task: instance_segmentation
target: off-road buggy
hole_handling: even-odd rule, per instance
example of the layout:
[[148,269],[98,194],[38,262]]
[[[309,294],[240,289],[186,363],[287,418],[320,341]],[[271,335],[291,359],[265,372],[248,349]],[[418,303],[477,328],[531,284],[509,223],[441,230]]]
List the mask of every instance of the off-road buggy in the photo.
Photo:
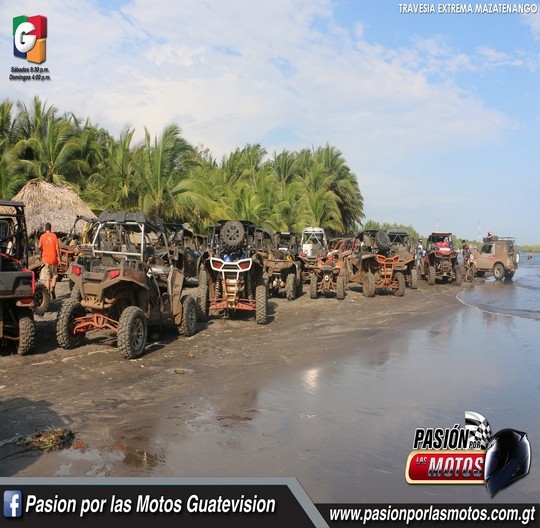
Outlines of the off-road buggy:
[[240,220],[223,220],[208,228],[207,237],[207,250],[203,255],[201,268],[199,274],[199,283],[197,296],[198,318],[204,322],[208,319],[210,312],[223,312],[230,317],[241,311],[255,312],[256,324],[267,324],[268,294],[268,286],[264,271],[264,262],[271,250],[271,239],[269,234],[250,221]]
[[309,282],[310,280],[311,267],[315,264],[320,257],[326,257],[328,254],[329,248],[327,235],[323,227],[305,227],[302,231],[300,243],[300,251],[299,258],[302,263],[302,272],[303,282]]
[[320,295],[334,294],[339,301],[345,299],[347,284],[347,268],[345,263],[339,253],[333,254],[331,253],[326,256],[320,256],[310,268],[310,280],[309,284],[310,292],[310,298],[315,299]]
[[513,278],[515,272],[518,268],[520,256],[515,244],[515,239],[512,237],[501,237],[493,235],[483,239],[483,243],[479,252],[474,252],[469,259],[466,269],[466,278],[468,282],[472,282],[474,276],[483,277],[486,273],[491,274],[496,280],[509,279]]
[[33,351],[35,339],[35,328],[32,311],[34,291],[34,273],[27,268],[28,260],[28,243],[26,222],[23,202],[4,200],[0,200],[0,342],[2,346],[15,345],[17,354],[26,355]]
[[272,237],[272,247],[270,253],[263,261],[264,273],[267,279],[268,284],[269,296],[277,296],[284,291],[287,300],[294,300],[302,294],[303,287],[302,272],[302,263],[299,259],[298,244],[298,238],[293,232],[277,232]]
[[391,248],[393,253],[399,255],[399,260],[395,267],[395,271],[401,272],[405,276],[406,285],[413,289],[418,288],[418,271],[415,264],[414,245],[411,240],[409,233],[405,230],[388,230],[387,233],[391,243]]
[[423,278],[426,278],[429,285],[433,285],[437,281],[450,281],[457,285],[461,285],[464,273],[461,265],[458,261],[458,253],[454,247],[452,233],[448,232],[433,232],[428,236],[427,243],[426,252],[420,266],[420,273]]
[[336,257],[340,256],[344,256],[350,253],[353,247],[354,241],[354,237],[337,237],[339,238],[330,239],[328,242],[328,254]]
[[351,253],[345,261],[348,269],[348,282],[361,284],[364,297],[372,297],[377,293],[391,292],[396,296],[404,296],[406,284],[404,273],[396,269],[400,260],[399,254],[392,254],[390,237],[384,230],[364,230],[356,236]]
[[192,336],[197,330],[196,302],[193,297],[184,293],[184,273],[179,265],[178,252],[170,249],[164,228],[152,222],[145,214],[120,211],[101,213],[94,226],[90,252],[80,253],[71,265],[69,274],[77,294],[63,304],[57,319],[56,335],[59,346],[66,349],[76,348],[83,343],[86,333],[96,329],[109,330],[117,334],[117,345],[123,356],[132,359],[142,355],[146,346],[149,327],[159,327],[166,321],[173,321],[182,336]]
[[165,223],[164,225],[168,234],[168,241],[171,249],[176,248],[179,256],[179,265],[184,271],[185,278],[198,278],[198,274],[202,260],[202,256],[206,248],[206,237],[193,231],[189,225],[185,223]]

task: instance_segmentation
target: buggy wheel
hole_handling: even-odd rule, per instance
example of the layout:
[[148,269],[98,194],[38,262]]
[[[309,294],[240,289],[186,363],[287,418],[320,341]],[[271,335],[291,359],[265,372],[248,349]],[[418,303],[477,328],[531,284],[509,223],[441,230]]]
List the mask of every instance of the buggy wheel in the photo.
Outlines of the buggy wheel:
[[200,322],[207,322],[209,315],[209,289],[207,275],[206,271],[203,267],[199,272],[198,279],[198,285],[196,302],[197,318]]
[[195,299],[191,295],[186,295],[182,300],[182,320],[179,326],[179,331],[180,335],[188,337],[194,335],[197,329],[197,308]]
[[85,338],[85,333],[74,333],[75,320],[80,317],[84,317],[87,313],[78,300],[73,299],[69,299],[64,302],[58,316],[56,327],[56,336],[58,345],[62,348],[67,349],[73,349],[81,346]]
[[302,296],[303,292],[303,281],[302,274],[301,270],[300,270],[296,272],[296,296],[297,298]]
[[220,234],[221,241],[226,252],[232,252],[238,249],[242,245],[245,234],[245,230],[243,224],[237,220],[229,220],[221,227]]
[[294,300],[296,297],[296,292],[297,288],[295,278],[295,274],[290,272],[287,276],[286,281],[286,296],[288,300]]
[[268,324],[267,323],[268,293],[266,283],[263,283],[256,286],[256,323],[260,325]]
[[388,234],[382,230],[378,230],[375,235],[375,242],[377,246],[377,250],[382,253],[388,253],[391,248],[391,242]]
[[80,288],[77,284],[73,283],[73,286],[70,293],[70,298],[76,300],[80,302],[82,299],[82,295],[80,289]]
[[310,277],[310,298],[313,299],[317,299],[318,295],[317,289],[318,283],[317,275],[313,272]]
[[376,285],[375,284],[375,277],[373,273],[369,271],[364,273],[362,280],[362,292],[364,297],[373,297],[375,294]]
[[418,271],[416,268],[412,268],[410,274],[410,286],[413,290],[418,288]]
[[124,357],[128,359],[134,359],[140,357],[143,353],[146,346],[148,330],[147,329],[147,322],[143,310],[136,306],[128,306],[122,313],[118,324],[117,341],[118,347]]
[[493,275],[496,280],[502,280],[504,277],[505,272],[504,267],[502,263],[499,262],[494,265],[493,270]]
[[428,276],[427,280],[429,285],[434,285],[436,281],[436,270],[434,266],[429,266],[428,271]]
[[465,278],[466,282],[471,283],[472,283],[476,274],[476,267],[474,263],[472,263],[467,266],[465,274]]
[[343,300],[345,299],[346,291],[346,278],[344,274],[340,274],[337,278],[336,283],[336,298],[339,300]]
[[40,282],[36,282],[35,287],[34,299],[34,304],[32,310],[34,314],[39,315],[44,315],[47,311],[50,304],[51,297],[49,292],[44,284]]
[[404,295],[406,285],[405,278],[402,272],[396,272],[394,277],[398,285],[396,290],[394,290],[394,295],[400,297]]
[[457,286],[459,286],[462,284],[463,274],[463,269],[461,265],[462,264],[456,264],[455,269],[455,277],[454,281]]
[[17,354],[22,355],[30,354],[34,350],[35,336],[35,326],[31,310],[24,308],[19,311],[19,315],[18,328],[19,338],[17,350]]

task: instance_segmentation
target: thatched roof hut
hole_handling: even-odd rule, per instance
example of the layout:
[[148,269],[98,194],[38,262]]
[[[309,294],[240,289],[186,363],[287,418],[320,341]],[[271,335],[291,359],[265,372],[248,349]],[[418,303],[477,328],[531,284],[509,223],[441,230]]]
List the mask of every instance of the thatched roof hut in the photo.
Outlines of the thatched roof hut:
[[[11,200],[24,202],[28,234],[31,236],[42,233],[45,229],[45,222],[51,222],[52,230],[59,235],[65,235],[69,233],[74,225],[77,215],[82,215],[92,218],[96,218],[95,214],[71,188],[42,181],[27,183]],[[78,222],[75,226],[74,234],[80,234],[85,222]]]

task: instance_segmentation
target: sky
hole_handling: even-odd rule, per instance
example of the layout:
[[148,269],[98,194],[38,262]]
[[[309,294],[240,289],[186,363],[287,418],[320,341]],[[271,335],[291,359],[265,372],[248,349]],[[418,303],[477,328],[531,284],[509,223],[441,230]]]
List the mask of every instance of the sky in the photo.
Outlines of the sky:
[[[134,128],[136,141],[142,141],[146,129],[152,138],[158,138],[169,123],[176,123],[189,144],[206,148],[217,161],[239,148],[259,144],[269,154],[330,145],[338,150],[357,179],[364,201],[365,220],[412,225],[423,237],[434,231],[450,231],[458,237],[477,241],[489,231],[497,235],[516,237],[517,244],[540,244],[540,7],[535,3],[513,3],[529,13],[449,13],[452,5],[463,11],[480,6],[494,12],[501,3],[406,3],[389,0],[181,0],[172,3],[155,0],[50,0],[9,2],[0,0],[0,48],[1,98],[30,105],[33,97],[103,127],[117,138],[126,127]],[[10,80],[11,68],[36,66],[13,54],[12,19],[20,15],[47,17],[46,61],[39,66],[48,69],[46,81]]]

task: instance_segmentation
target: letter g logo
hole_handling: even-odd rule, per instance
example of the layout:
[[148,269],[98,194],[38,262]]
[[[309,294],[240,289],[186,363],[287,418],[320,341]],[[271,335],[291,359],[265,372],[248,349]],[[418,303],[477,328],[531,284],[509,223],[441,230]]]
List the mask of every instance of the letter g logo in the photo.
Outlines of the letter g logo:
[[35,26],[29,22],[22,22],[16,29],[14,37],[14,43],[17,50],[21,53],[26,53],[33,49],[35,45],[36,41],[36,36],[28,34],[31,32],[36,30]]

